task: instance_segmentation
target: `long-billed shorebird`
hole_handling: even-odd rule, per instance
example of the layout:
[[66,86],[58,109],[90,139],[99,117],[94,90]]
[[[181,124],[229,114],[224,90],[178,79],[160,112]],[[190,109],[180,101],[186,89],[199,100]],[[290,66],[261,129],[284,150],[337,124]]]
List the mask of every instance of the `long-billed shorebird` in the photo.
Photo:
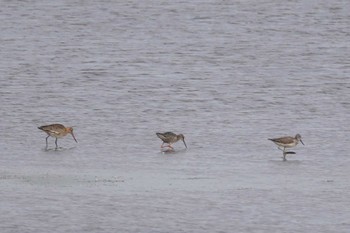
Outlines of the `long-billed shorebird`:
[[56,146],[56,149],[58,149],[58,145],[57,142],[58,138],[61,138],[67,135],[68,133],[72,135],[73,139],[77,142],[77,141],[73,133],[73,128],[71,127],[65,127],[64,125],[60,124],[50,124],[52,125],[47,125],[38,127],[38,129],[42,130],[43,131],[48,135],[46,138],[46,150],[48,147],[48,139],[50,136],[56,138],[55,142]]
[[[163,133],[156,133],[156,134],[163,142],[161,146],[161,148],[168,147],[172,149],[173,150],[172,144],[176,143],[177,141],[182,140],[186,148],[187,148],[187,146],[184,139],[184,135],[182,134],[176,135],[175,133],[171,132],[167,132]],[[165,146],[164,145],[165,143],[169,144]]]
[[[301,135],[297,133],[295,137],[289,137],[291,136],[276,138],[272,139],[268,139],[275,143],[278,147],[278,149],[282,150],[283,152],[283,156],[284,162],[286,159],[286,155],[289,154],[295,154],[295,152],[288,152],[287,153],[286,148],[290,148],[294,147],[298,144],[299,140],[303,145],[305,145],[301,139]],[[281,148],[279,147],[283,147],[283,151]]]

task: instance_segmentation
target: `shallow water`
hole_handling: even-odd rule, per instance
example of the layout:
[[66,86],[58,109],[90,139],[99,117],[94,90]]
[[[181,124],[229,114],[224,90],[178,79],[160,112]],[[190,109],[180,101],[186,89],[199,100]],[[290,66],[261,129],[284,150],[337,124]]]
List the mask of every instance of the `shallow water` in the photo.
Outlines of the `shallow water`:
[[[1,113],[0,130],[0,232],[270,232],[348,232],[350,225],[349,143],[350,88],[349,35],[350,6],[347,1],[247,1],[174,1],[161,3],[154,1],[53,1],[1,1],[0,85]],[[54,150],[54,139],[49,138],[50,150],[45,150],[45,134],[36,127],[50,123],[60,123],[74,127],[78,144],[69,136],[58,141],[60,149]],[[289,135],[302,134],[304,144],[293,149],[297,154],[287,156],[288,161],[282,162],[282,153],[267,138]],[[175,153],[160,153],[161,142],[154,133],[169,131],[185,134],[188,151],[181,142],[175,144]]]

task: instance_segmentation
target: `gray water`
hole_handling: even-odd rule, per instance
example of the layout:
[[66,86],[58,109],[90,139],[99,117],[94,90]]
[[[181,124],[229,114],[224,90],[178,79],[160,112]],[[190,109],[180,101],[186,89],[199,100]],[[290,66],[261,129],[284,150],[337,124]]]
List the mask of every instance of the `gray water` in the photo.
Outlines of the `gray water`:
[[[12,1],[0,0],[0,19],[0,150],[0,233],[77,232],[295,232],[350,232],[350,159],[349,155],[350,75],[350,5],[348,0],[311,0],[275,1],[271,0],[213,1]],[[57,122],[73,127],[78,144],[69,135],[58,141],[60,148],[54,151],[54,138],[49,139],[49,150],[45,150],[45,134],[36,127]],[[305,146],[299,144],[286,162],[282,162],[282,154],[268,138],[290,135],[302,134]],[[175,153],[160,153],[161,142],[154,133],[166,131],[184,134],[188,149],[180,142],[175,144]]]

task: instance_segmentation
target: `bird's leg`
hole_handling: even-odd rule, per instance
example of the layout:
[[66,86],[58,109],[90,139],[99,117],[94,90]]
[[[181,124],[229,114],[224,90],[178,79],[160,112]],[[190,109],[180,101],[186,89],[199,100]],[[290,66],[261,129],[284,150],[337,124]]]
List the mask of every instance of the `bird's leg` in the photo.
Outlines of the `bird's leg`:
[[162,148],[168,147],[172,149],[174,148],[170,145],[172,144],[167,143],[168,145],[163,146],[164,142],[161,147]]
[[161,148],[169,147],[169,145],[164,145],[165,143],[164,141],[161,146]]
[[58,149],[58,145],[57,142],[58,138],[57,137],[55,141],[56,147],[55,149],[57,150]]
[[283,152],[283,161],[286,161],[286,156],[287,152],[285,151],[286,147],[284,147]]
[[48,147],[48,139],[50,136],[49,134],[46,138],[46,150]]

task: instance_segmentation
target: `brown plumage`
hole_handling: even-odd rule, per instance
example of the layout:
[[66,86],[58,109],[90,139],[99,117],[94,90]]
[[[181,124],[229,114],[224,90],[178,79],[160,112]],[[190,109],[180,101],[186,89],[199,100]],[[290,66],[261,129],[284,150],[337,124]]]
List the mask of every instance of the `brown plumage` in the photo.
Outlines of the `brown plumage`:
[[[156,134],[163,142],[161,146],[161,148],[168,147],[172,149],[175,149],[172,146],[172,144],[176,143],[177,141],[182,140],[186,148],[187,148],[187,146],[184,139],[184,135],[182,134],[176,135],[175,133],[171,132],[166,132],[164,133],[156,133]],[[167,146],[163,146],[164,144],[165,143],[169,144]]]
[[71,127],[65,127],[64,125],[60,124],[50,124],[52,125],[47,125],[38,127],[38,129],[42,130],[43,131],[48,135],[46,138],[46,149],[48,146],[48,139],[50,136],[56,138],[55,142],[57,150],[58,146],[57,142],[58,138],[61,138],[67,135],[67,134],[71,134],[74,140],[77,142],[77,141],[73,133],[73,128]]

